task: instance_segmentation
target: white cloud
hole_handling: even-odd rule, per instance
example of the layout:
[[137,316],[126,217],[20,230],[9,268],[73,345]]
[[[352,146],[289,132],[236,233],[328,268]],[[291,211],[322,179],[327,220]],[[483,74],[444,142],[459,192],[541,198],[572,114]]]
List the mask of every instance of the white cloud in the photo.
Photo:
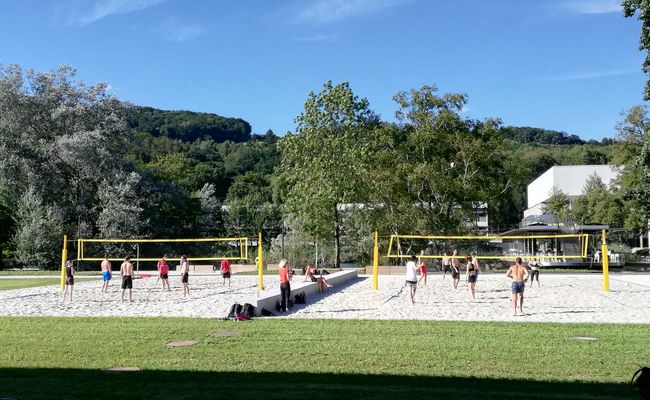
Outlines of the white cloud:
[[625,69],[611,70],[590,72],[573,74],[554,76],[549,76],[540,78],[540,80],[547,81],[560,81],[583,80],[594,79],[619,76],[631,74],[640,71],[639,67],[634,69]]
[[125,14],[141,10],[155,6],[166,0],[95,0],[90,10],[81,10],[77,8],[80,3],[67,3],[72,5],[72,14],[70,17],[70,23],[74,25],[79,25],[83,26],[88,25],[107,17],[118,14]]
[[174,42],[183,42],[192,40],[206,33],[207,29],[204,25],[197,23],[186,23],[181,21],[176,18],[171,18],[153,30],[160,35],[166,40]]
[[358,17],[370,14],[405,3],[410,0],[315,0],[310,2],[308,6],[298,11],[294,18],[295,22],[304,24],[315,23],[330,23],[349,18]]
[[578,0],[574,1],[570,1],[563,3],[562,7],[573,12],[581,14],[601,14],[622,12],[622,8],[619,0]]

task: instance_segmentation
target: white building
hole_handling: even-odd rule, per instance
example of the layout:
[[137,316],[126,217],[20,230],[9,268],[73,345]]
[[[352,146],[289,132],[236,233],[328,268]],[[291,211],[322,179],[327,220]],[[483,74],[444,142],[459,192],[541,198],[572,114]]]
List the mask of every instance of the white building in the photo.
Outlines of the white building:
[[552,217],[547,221],[543,219],[545,212],[545,205],[552,193],[554,186],[566,194],[571,198],[582,194],[584,186],[590,176],[597,175],[607,187],[618,175],[618,171],[614,166],[606,165],[575,165],[573,166],[554,166],[545,172],[531,183],[527,186],[527,201],[528,209],[524,211],[524,218],[521,225],[526,225],[536,222],[552,223]]

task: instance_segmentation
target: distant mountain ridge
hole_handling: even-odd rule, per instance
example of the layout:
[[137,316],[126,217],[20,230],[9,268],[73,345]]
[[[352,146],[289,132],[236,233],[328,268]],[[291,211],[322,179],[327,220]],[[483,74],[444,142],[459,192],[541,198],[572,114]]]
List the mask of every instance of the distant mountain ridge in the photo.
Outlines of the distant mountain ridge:
[[594,143],[599,143],[595,141],[585,141],[575,134],[570,135],[564,132],[531,127],[518,127],[508,126],[503,129],[505,138],[522,143],[533,143],[559,145],[581,145],[594,142]]
[[234,118],[224,117],[216,114],[181,110],[163,110],[150,107],[134,106],[128,116],[127,121],[130,128],[140,132],[147,132],[154,136],[163,136],[188,142],[192,142],[198,139],[210,139],[218,143],[226,141],[239,142],[245,142],[251,140],[251,127],[248,122],[240,118]]

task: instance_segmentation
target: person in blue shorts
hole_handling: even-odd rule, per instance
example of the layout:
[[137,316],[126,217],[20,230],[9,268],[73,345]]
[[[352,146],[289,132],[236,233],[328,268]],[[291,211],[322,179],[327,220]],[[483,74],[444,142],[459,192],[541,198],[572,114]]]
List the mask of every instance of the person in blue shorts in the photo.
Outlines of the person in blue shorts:
[[523,315],[523,304],[525,284],[528,277],[528,269],[523,265],[521,257],[516,257],[516,263],[510,267],[506,275],[507,277],[512,278],[513,281],[511,285],[512,297],[513,315],[517,316],[517,301],[519,297],[519,306],[520,314]]
[[108,255],[105,255],[104,259],[101,264],[101,268],[103,281],[102,292],[106,293],[108,288],[109,282],[112,278],[112,267],[110,262],[108,259]]

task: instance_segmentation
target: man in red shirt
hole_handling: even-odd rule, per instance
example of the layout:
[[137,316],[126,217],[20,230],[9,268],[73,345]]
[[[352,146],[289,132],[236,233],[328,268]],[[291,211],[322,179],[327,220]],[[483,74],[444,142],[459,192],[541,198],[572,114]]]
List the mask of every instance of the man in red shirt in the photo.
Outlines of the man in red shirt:
[[228,280],[228,285],[230,288],[231,267],[231,261],[228,259],[223,259],[225,260],[221,260],[221,272],[223,280],[223,284],[225,287],[225,282],[227,278]]

